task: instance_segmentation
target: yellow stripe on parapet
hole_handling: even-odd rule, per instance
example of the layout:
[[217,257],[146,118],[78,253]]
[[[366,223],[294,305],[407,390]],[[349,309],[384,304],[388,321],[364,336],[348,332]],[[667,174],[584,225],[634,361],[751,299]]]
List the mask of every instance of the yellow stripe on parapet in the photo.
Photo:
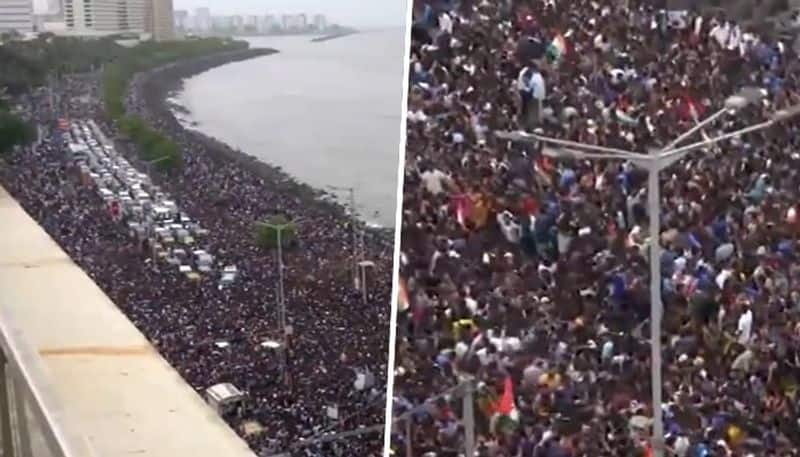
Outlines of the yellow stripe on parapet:
[[15,268],[34,269],[56,264],[64,264],[72,262],[70,258],[66,256],[61,257],[55,257],[32,260],[20,261],[0,262],[0,268]]
[[39,350],[39,354],[44,357],[71,356],[98,355],[96,356],[135,356],[153,353],[153,348],[147,345],[140,346],[123,346],[119,347],[105,346],[63,347],[65,348],[43,348]]

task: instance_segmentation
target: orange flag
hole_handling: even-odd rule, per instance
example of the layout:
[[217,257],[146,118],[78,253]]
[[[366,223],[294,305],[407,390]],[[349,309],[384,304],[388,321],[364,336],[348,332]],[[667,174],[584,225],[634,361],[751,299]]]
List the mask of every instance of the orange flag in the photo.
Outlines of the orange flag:
[[398,295],[398,311],[407,311],[410,305],[407,292],[405,280],[403,278],[399,278]]
[[511,414],[515,407],[514,403],[513,384],[511,376],[506,376],[504,383],[504,389],[503,394],[497,403],[495,407],[495,413],[507,416]]

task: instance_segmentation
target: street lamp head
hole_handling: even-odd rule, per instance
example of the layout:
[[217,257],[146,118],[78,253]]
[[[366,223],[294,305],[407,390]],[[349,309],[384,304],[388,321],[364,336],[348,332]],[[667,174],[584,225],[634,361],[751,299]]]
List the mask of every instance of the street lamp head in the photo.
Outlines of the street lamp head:
[[552,158],[557,159],[580,159],[585,157],[586,153],[582,151],[574,149],[566,148],[555,146],[543,145],[541,149],[542,155]]
[[725,107],[734,110],[739,110],[751,104],[759,103],[766,95],[765,92],[761,88],[753,87],[744,87],[738,92],[725,100]]
[[523,142],[534,142],[538,139],[535,136],[521,131],[496,131],[495,136],[500,139],[512,141]]
[[771,116],[771,120],[775,122],[782,122],[790,119],[800,115],[800,104],[797,104],[784,109],[778,110]]

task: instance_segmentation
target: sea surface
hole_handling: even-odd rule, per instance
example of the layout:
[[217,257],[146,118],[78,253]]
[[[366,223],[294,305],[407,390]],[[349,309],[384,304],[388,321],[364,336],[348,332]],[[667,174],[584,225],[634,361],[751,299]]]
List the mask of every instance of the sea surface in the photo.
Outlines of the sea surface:
[[[268,163],[282,167],[288,174],[319,189],[326,190],[331,186],[355,188],[356,203],[361,217],[372,224],[388,227],[394,226],[399,158],[403,85],[404,30],[399,28],[364,32],[322,42],[311,42],[309,36],[247,38],[252,47],[276,48],[280,53],[219,67],[186,80],[183,89],[172,99],[189,113],[175,113],[182,122]],[[344,202],[349,198],[347,191],[338,191]]]

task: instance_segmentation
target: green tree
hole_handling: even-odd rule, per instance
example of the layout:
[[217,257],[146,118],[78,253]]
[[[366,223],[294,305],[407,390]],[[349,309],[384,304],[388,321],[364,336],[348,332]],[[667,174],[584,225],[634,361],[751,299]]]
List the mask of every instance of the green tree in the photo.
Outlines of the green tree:
[[296,226],[284,216],[280,215],[276,215],[262,222],[256,222],[254,229],[254,236],[256,244],[263,249],[272,250],[277,248],[278,244],[278,232],[280,229],[281,245],[283,249],[292,246],[296,240]]
[[36,135],[35,131],[32,126],[24,121],[20,118],[7,111],[0,111],[0,154],[4,154],[10,152],[15,146],[27,144],[31,142],[35,139]]

